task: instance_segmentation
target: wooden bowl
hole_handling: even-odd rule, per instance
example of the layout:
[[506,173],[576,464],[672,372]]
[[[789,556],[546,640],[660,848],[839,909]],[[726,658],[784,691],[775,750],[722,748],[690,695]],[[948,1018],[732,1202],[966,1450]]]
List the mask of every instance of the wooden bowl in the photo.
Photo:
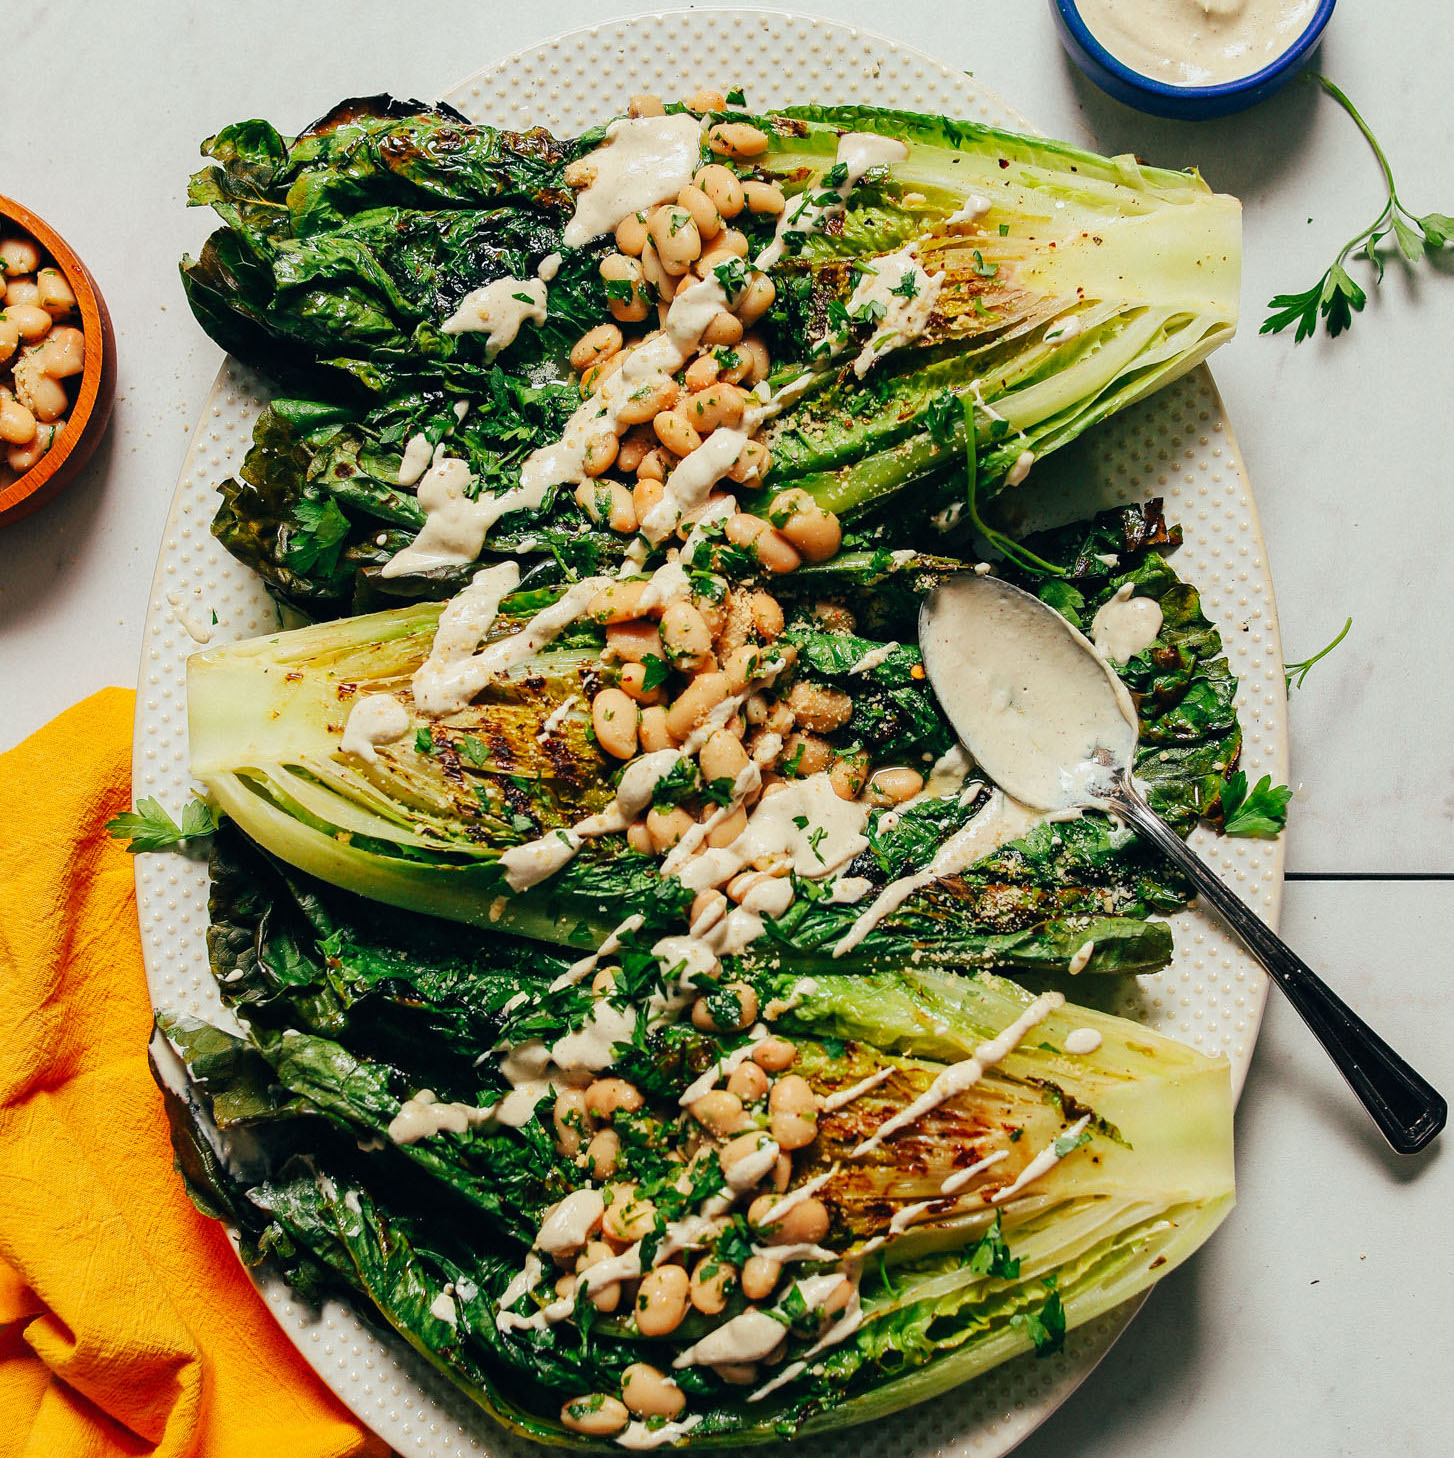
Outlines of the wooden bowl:
[[87,345],[80,387],[64,430],[47,454],[28,472],[0,491],[0,526],[12,524],[43,505],[74,480],[89,460],[109,424],[116,388],[115,341],[111,319],[102,295],[86,266],[68,244],[40,217],[6,196],[0,194],[0,232],[17,229],[31,236],[52,258],[76,295],[80,324]]

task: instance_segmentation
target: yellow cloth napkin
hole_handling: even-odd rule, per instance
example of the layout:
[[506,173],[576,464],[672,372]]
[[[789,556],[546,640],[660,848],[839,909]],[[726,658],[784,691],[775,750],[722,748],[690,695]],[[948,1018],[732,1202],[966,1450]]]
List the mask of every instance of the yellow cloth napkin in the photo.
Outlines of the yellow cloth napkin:
[[70,710],[0,759],[0,1452],[22,1458],[94,1458],[121,1453],[210,1458],[335,1458],[388,1453],[327,1391],[274,1322],[246,1278],[219,1225],[194,1210],[175,1174],[162,1102],[145,1061],[151,1018],[140,954],[131,857],[103,832],[104,821],[129,807],[132,693],[108,689]]

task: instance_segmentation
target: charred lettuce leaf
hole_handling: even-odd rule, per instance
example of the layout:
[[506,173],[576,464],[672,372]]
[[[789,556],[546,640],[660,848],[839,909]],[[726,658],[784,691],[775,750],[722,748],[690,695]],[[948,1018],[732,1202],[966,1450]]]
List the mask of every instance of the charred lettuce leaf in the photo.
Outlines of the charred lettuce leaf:
[[1148,787],[1148,800],[1156,811],[1184,836],[1200,818],[1219,820],[1221,787],[1238,766],[1242,741],[1235,708],[1237,681],[1225,659],[1220,632],[1203,614],[1197,588],[1179,579],[1161,551],[1181,544],[1181,529],[1165,523],[1161,500],[1105,511],[1092,520],[1027,537],[1025,545],[1046,560],[1069,565],[1065,578],[1035,580],[1007,567],[1005,576],[1039,595],[1087,634],[1097,612],[1124,584],[1131,584],[1135,595],[1156,598],[1163,611],[1163,628],[1148,649],[1117,669],[1136,702],[1140,721],[1140,742],[1134,772]]
[[[225,224],[181,270],[189,301],[207,332],[233,354],[279,378],[378,395],[422,375],[472,386],[485,360],[479,337],[442,335],[436,327],[471,289],[503,275],[525,276],[559,246],[559,231],[571,205],[561,174],[583,143],[558,141],[541,130],[518,133],[474,126],[451,109],[374,97],[347,100],[296,138],[285,138],[260,120],[229,127],[202,145],[213,164],[191,179],[189,202],[214,208]],[[590,259],[567,260],[550,292],[551,316],[539,337],[521,345],[537,358],[548,358],[581,332],[580,319],[604,312],[604,295]]]

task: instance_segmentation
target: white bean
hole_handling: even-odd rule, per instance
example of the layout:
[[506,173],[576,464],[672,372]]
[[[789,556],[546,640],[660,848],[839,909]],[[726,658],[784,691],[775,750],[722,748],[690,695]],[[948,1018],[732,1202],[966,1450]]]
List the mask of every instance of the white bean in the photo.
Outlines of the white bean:
[[596,1393],[574,1398],[563,1404],[560,1417],[562,1425],[572,1431],[595,1437],[609,1437],[621,1432],[628,1424],[630,1416],[626,1407],[619,1399],[605,1394]]
[[686,1395],[673,1379],[650,1364],[637,1362],[627,1367],[622,1375],[622,1397],[629,1410],[640,1418],[660,1417],[674,1420],[686,1406]]
[[592,721],[597,740],[603,750],[617,759],[631,759],[636,753],[640,710],[630,697],[619,688],[605,688],[592,701]]
[[653,1268],[641,1281],[636,1301],[635,1315],[638,1328],[643,1336],[653,1337],[668,1335],[678,1327],[686,1315],[690,1282],[684,1267],[669,1264]]

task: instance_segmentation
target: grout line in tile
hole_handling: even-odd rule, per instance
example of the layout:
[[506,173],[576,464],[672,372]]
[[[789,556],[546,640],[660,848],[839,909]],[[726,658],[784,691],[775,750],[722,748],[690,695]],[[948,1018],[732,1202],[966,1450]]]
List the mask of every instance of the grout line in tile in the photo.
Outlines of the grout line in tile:
[[1454,872],[1334,872],[1290,871],[1285,873],[1284,879],[1289,882],[1356,882],[1360,881],[1377,882],[1416,882],[1420,881],[1441,882],[1454,881]]

